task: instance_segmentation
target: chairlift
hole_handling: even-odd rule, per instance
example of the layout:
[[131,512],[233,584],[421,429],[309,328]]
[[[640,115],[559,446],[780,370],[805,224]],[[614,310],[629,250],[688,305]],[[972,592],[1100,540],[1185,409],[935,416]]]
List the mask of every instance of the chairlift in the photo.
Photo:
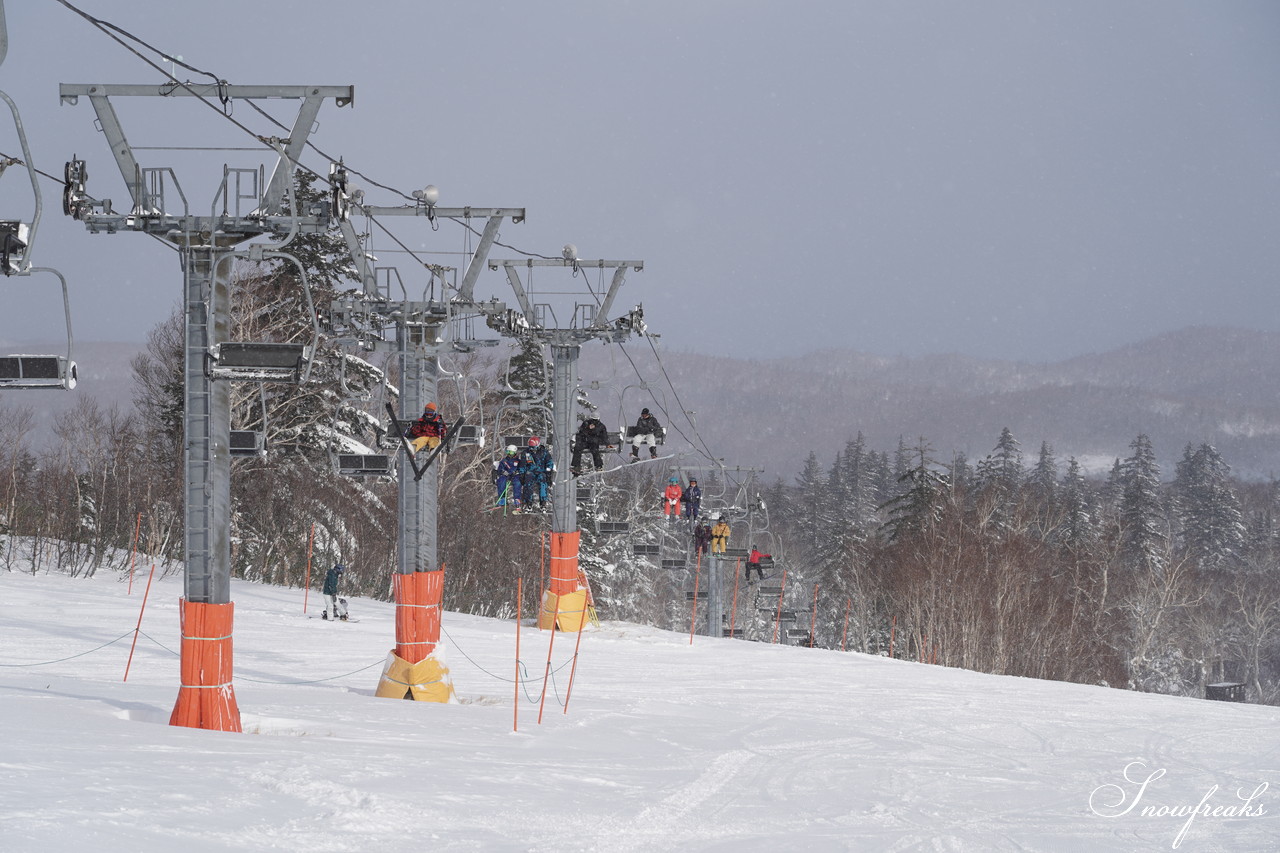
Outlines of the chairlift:
[[781,586],[763,586],[763,585],[758,588],[761,595],[770,595],[772,596],[781,595],[783,590]]
[[230,430],[229,451],[231,456],[265,456],[267,451],[264,432],[253,430]]
[[749,556],[749,549],[745,548],[731,548],[726,546],[720,555],[725,558],[732,559],[740,558],[744,559]]
[[[34,166],[25,133],[16,104],[1,91],[0,96],[10,107],[35,202],[35,209],[30,222],[18,220],[0,220],[0,274],[7,276],[26,276],[40,272],[52,274],[59,279],[62,292],[67,342],[66,356],[22,353],[0,356],[0,387],[5,388],[73,390],[78,383],[78,368],[72,357],[72,334],[68,291],[65,279],[57,270],[47,267],[31,267],[29,257],[41,216],[42,204],[37,172]],[[0,20],[0,33],[4,29]]]
[[661,568],[669,570],[683,570],[687,568],[686,562],[684,559],[677,558],[673,559],[661,559]]
[[245,381],[275,381],[296,383],[301,381],[304,365],[312,358],[311,346],[297,343],[224,342],[210,346],[210,360],[209,373],[212,378]]
[[785,638],[793,640],[802,640],[808,643],[812,640],[812,632],[806,628],[789,628],[785,630]]
[[[245,258],[254,262],[278,259],[288,260],[298,269],[312,322],[312,339],[310,343],[246,342],[221,342],[210,345],[208,371],[211,378],[244,381],[304,383],[308,381],[320,335],[319,321],[314,306],[308,275],[302,262],[292,254],[280,251],[267,251],[263,243],[248,246],[248,251],[231,253],[219,259],[219,264],[230,258]],[[292,231],[286,243],[294,236]]]
[[[661,553],[661,545],[649,543],[634,543],[632,547],[634,556],[653,557],[660,557]],[[663,561],[663,567],[666,568],[665,561]]]
[[588,485],[577,485],[575,490],[576,492],[576,498],[578,503],[588,503],[593,500],[594,492],[593,486]]
[[481,426],[468,424],[464,424],[457,430],[454,441],[459,445],[472,445],[477,446],[483,449],[485,444],[486,434],[485,428]]
[[692,602],[699,600],[705,600],[707,596],[705,593],[700,595],[689,589],[686,593],[686,600]]
[[603,521],[599,523],[599,531],[601,534],[610,535],[625,534],[630,532],[630,522],[617,522]]
[[337,453],[336,458],[337,470],[340,475],[352,477],[386,477],[392,474],[391,456],[383,454]]
[[722,636],[728,638],[740,639],[744,637],[744,629],[740,628],[735,628],[731,629],[726,627],[722,629]]

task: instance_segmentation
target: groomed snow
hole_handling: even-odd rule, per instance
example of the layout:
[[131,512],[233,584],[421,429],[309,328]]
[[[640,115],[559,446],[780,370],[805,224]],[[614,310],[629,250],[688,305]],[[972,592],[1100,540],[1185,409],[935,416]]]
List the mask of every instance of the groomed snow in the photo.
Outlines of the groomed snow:
[[[179,575],[153,583],[127,683],[122,679],[147,580],[140,569],[132,588],[114,572],[87,579],[0,572],[0,848],[9,851],[416,851],[420,850],[1027,851],[1273,851],[1280,848],[1280,709],[979,674],[856,654],[707,639],[609,621],[584,635],[568,714],[562,709],[574,636],[556,635],[554,679],[540,726],[537,706],[549,635],[523,628],[522,653],[530,678],[513,733],[514,623],[446,613],[447,654],[460,702],[445,706],[372,697],[394,634],[392,604],[352,599],[353,623],[332,623],[303,615],[303,591],[234,583],[236,692],[246,733],[233,734],[169,727],[167,721],[177,693]],[[323,600],[312,591],[308,611],[318,616]],[[1194,818],[1166,813],[1202,804]]]

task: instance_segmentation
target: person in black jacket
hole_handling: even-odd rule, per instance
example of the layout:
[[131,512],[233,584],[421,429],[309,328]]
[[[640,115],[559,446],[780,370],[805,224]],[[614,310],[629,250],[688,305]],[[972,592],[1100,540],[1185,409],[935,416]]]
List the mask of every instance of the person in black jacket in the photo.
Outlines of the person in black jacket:
[[634,428],[633,443],[630,462],[635,462],[639,460],[639,449],[642,444],[649,444],[650,459],[658,456],[656,448],[659,439],[663,434],[662,428],[658,421],[650,412],[649,408],[644,408]]
[[601,454],[601,447],[610,447],[608,430],[596,416],[590,416],[582,422],[575,436],[571,466],[571,473],[577,477],[581,472],[581,458],[584,452],[590,452],[595,470],[603,470],[603,460]]
[[322,592],[329,602],[328,606],[322,615],[322,619],[328,619],[331,612],[334,618],[345,621],[347,617],[346,607],[338,600],[338,589],[340,578],[346,568],[341,564],[335,564],[327,573],[323,585]]

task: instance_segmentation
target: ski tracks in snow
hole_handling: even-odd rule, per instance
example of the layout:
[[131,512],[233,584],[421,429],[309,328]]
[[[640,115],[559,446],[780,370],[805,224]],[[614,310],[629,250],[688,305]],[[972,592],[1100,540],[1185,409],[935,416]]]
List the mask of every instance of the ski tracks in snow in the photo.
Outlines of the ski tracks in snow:
[[716,756],[701,774],[666,797],[660,802],[643,810],[628,824],[618,827],[615,839],[607,846],[615,850],[624,851],[654,849],[655,843],[667,843],[674,837],[687,837],[691,834],[711,833],[714,838],[728,837],[726,833],[714,831],[710,823],[704,824],[701,830],[696,831],[689,827],[691,813],[700,809],[734,782],[735,778],[756,756],[745,750],[734,750]]

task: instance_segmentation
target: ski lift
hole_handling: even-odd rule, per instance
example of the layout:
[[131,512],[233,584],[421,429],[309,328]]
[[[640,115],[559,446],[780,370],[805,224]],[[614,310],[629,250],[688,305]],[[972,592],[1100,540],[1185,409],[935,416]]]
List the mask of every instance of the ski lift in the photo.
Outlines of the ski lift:
[[[46,267],[31,267],[29,257],[41,216],[42,205],[37,172],[33,164],[26,136],[16,104],[2,91],[0,96],[10,108],[35,200],[35,210],[30,223],[18,220],[0,220],[0,273],[6,276],[28,276],[39,271],[57,276],[61,286],[66,327],[67,355],[26,354],[22,353],[0,356],[0,387],[32,389],[75,389],[78,379],[77,367],[72,358],[72,335],[68,292],[65,279],[57,270]],[[0,19],[0,34],[4,34],[3,23]]]
[[654,557],[660,557],[661,553],[661,546],[657,544],[633,543],[633,556]]
[[787,639],[796,640],[802,640],[807,644],[812,643],[812,633],[810,629],[804,628],[787,628],[784,633]]
[[763,595],[774,596],[782,594],[782,586],[759,586],[759,594]]
[[599,523],[599,532],[604,535],[610,535],[625,534],[630,532],[630,522],[615,522],[603,521]]
[[[307,272],[300,260],[291,254],[279,251],[267,251],[263,244],[255,244],[248,247],[248,251],[229,254],[219,259],[218,264],[230,258],[241,257],[256,262],[279,258],[290,261],[298,268],[312,322],[312,339],[310,343],[240,342],[222,342],[210,345],[208,371],[211,378],[244,381],[305,383],[309,378],[320,333],[318,316],[315,311]],[[293,238],[291,233],[284,243]]]
[[382,454],[338,453],[336,457],[337,470],[340,475],[352,477],[386,477],[391,475],[391,456]]
[[486,435],[484,427],[467,424],[463,424],[456,432],[455,440],[458,445],[472,445],[477,446],[483,449]]
[[266,456],[265,436],[263,432],[254,430],[230,430],[229,453],[233,456]]
[[722,558],[735,559],[739,558],[746,559],[749,555],[749,549],[745,548],[731,548],[726,546],[721,553]]
[[685,559],[675,558],[673,559],[661,559],[661,568],[669,570],[683,570],[687,568]]
[[722,636],[727,638],[742,639],[744,636],[744,629],[740,628],[731,628],[726,627],[722,629]]
[[708,597],[704,594],[700,595],[691,590],[686,590],[686,601],[693,602],[706,599]]

